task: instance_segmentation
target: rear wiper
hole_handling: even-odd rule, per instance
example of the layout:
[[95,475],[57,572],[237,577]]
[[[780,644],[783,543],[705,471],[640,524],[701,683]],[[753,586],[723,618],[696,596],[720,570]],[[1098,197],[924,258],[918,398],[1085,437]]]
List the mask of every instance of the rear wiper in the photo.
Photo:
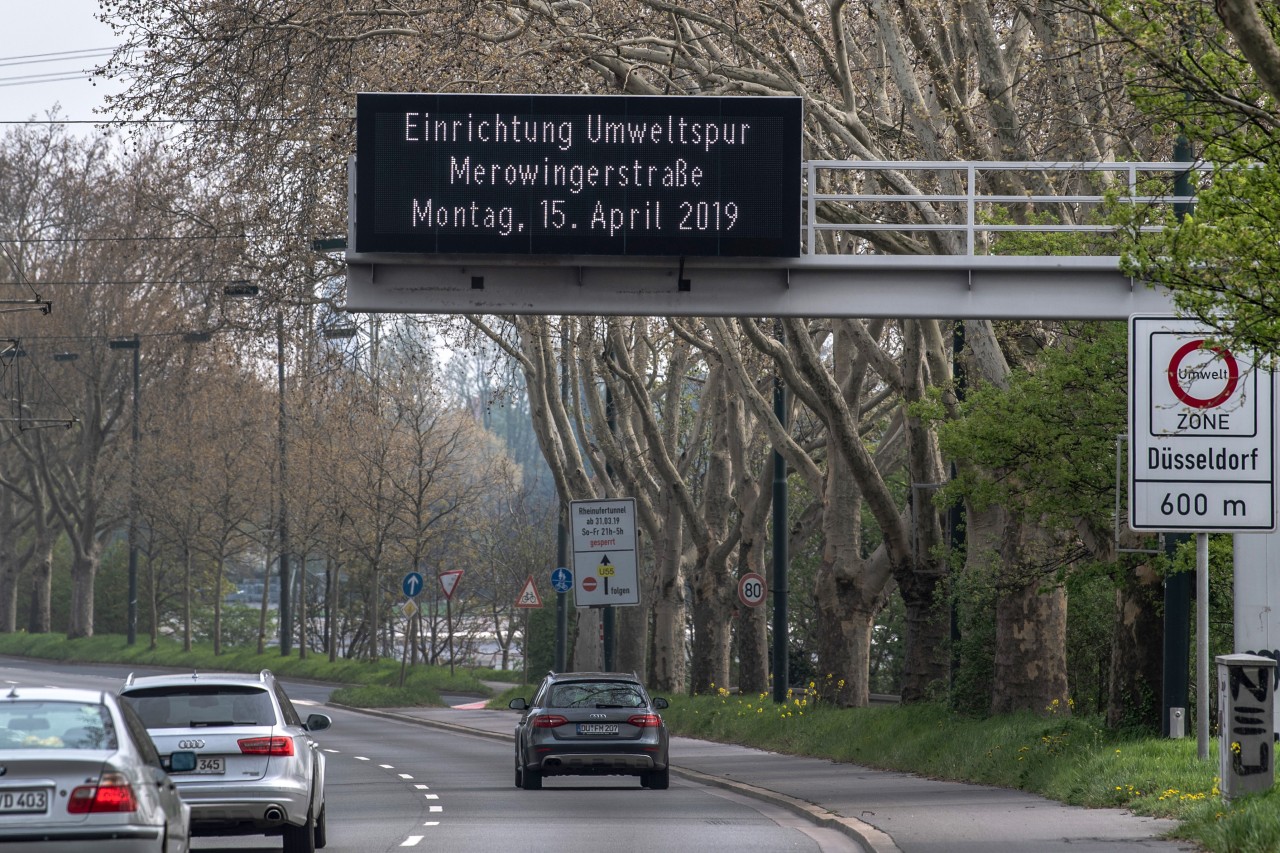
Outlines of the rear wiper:
[[218,720],[214,721],[190,721],[190,727],[194,728],[201,727],[232,726],[232,725],[238,725],[232,721],[225,721]]
[[610,709],[631,708],[636,707],[631,705],[598,703],[594,706],[598,709]]

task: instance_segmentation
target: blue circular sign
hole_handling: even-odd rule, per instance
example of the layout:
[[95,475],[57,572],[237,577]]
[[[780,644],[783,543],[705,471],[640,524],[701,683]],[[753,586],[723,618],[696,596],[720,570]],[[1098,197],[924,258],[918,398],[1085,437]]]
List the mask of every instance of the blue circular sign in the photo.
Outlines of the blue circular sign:
[[561,567],[553,570],[551,574],[551,583],[556,592],[561,593],[565,593],[572,589],[573,583],[573,574],[566,568]]
[[424,582],[423,577],[419,572],[414,571],[406,574],[402,583],[402,589],[405,595],[410,598],[414,598],[422,591]]

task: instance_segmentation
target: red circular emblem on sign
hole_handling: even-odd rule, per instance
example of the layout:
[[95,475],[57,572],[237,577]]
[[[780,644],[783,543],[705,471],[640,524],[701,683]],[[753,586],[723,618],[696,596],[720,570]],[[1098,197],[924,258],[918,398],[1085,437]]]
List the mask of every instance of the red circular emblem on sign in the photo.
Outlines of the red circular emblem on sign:
[[592,592],[596,589],[597,583],[595,578],[591,576],[585,576],[582,581],[582,586],[585,592]]
[[752,607],[758,606],[764,601],[767,590],[765,579],[758,573],[750,572],[743,575],[739,581],[738,588],[739,599],[745,606]]
[[[1170,362],[1167,372],[1170,388],[1178,399],[1186,405],[1196,408],[1214,408],[1230,398],[1238,387],[1239,377],[1239,365],[1233,355],[1226,349],[1214,346],[1207,346],[1203,338],[1186,343],[1176,351]],[[1215,395],[1207,398],[1197,397],[1189,393],[1180,382],[1179,373],[1183,360],[1192,353],[1203,348],[1216,353],[1221,360],[1227,371],[1226,383],[1221,391]]]

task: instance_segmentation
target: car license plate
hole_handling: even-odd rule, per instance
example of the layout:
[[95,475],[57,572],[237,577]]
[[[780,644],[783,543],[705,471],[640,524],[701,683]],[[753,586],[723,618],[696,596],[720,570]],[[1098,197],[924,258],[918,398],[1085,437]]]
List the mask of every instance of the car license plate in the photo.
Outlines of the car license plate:
[[46,789],[35,789],[33,790],[14,790],[0,791],[0,814],[43,813],[47,811],[48,799],[48,793]]
[[209,757],[197,756],[196,766],[192,772],[196,774],[213,775],[218,775],[225,774],[225,757]]
[[618,724],[591,723],[579,723],[577,731],[579,735],[615,735],[619,733],[619,728]]

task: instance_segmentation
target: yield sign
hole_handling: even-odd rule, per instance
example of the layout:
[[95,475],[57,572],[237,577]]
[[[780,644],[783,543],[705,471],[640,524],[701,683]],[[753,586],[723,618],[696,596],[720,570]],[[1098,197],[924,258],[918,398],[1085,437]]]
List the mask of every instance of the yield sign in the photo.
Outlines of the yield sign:
[[457,584],[463,574],[463,570],[447,570],[439,573],[439,580],[446,599],[451,599]]
[[533,576],[529,575],[516,601],[516,607],[523,608],[538,608],[542,607],[542,602],[536,587]]

